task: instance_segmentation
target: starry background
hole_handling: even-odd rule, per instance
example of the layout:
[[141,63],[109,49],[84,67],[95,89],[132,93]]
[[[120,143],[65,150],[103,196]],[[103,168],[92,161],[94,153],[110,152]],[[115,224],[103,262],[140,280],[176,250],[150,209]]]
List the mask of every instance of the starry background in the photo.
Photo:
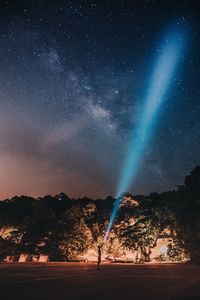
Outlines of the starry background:
[[145,194],[155,191],[159,192],[175,188],[176,184],[182,184],[185,176],[189,172],[199,163],[200,143],[200,86],[199,82],[200,74],[200,6],[199,1],[135,1],[116,0],[110,1],[0,1],[0,187],[0,199],[15,195],[26,194],[36,196],[64,192],[71,197],[88,196],[96,198],[115,194],[119,183],[120,174],[131,132],[136,128],[141,107],[152,69],[152,61],[156,58],[167,29],[170,24],[184,24],[189,34],[181,68],[173,79],[173,83],[162,107],[154,134],[146,150],[135,180],[129,192],[136,194],[141,193]]

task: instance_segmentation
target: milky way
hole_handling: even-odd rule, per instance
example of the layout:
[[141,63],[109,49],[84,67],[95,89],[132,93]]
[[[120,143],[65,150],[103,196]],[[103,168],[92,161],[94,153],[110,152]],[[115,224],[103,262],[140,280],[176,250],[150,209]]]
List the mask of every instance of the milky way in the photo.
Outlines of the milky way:
[[178,27],[187,26],[190,38],[190,43],[184,53],[180,53],[180,58],[183,62],[181,73],[177,73],[173,85],[173,92],[161,111],[156,132],[144,152],[143,160],[136,174],[134,185],[129,185],[129,193],[146,193],[171,189],[183,182],[184,177],[199,161],[200,141],[199,136],[200,128],[199,81],[199,52],[200,40],[199,7],[188,1],[175,2],[171,4],[161,4],[157,1],[93,1],[89,4],[85,1],[26,1],[15,4],[11,1],[5,1],[0,8],[1,21],[0,36],[0,199],[10,197],[16,194],[27,194],[35,196],[58,193],[62,191],[73,197],[83,196],[104,197],[110,194],[115,195],[121,174],[121,170],[133,130],[137,128],[143,106],[144,92],[148,86],[152,65],[161,50],[160,43],[164,29],[171,21]]

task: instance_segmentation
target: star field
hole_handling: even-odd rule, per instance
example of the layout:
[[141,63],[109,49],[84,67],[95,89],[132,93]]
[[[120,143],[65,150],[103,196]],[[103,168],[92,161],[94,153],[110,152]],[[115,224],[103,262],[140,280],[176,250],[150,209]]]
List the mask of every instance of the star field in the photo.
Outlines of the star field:
[[160,40],[168,40],[167,29],[173,24],[186,27],[189,35],[185,52],[181,54],[181,66],[175,77],[157,121],[155,132],[145,152],[134,182],[129,192],[136,194],[141,193],[159,192],[174,188],[178,184],[182,184],[185,175],[199,163],[200,143],[200,106],[199,101],[200,91],[199,78],[200,60],[199,56],[200,44],[200,23],[199,19],[200,7],[197,1],[73,1],[0,1],[0,8],[0,126],[0,199],[18,194],[26,194],[36,196],[47,194],[56,194],[62,191],[72,197],[86,196],[97,197],[104,197],[110,194],[115,195],[123,162],[132,132],[139,122],[144,97],[151,74],[154,61],[161,50]]

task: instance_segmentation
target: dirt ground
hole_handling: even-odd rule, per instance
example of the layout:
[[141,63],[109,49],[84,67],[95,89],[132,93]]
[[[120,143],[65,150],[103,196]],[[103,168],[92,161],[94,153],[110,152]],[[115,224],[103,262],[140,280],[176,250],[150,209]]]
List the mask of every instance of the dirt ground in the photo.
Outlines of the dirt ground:
[[33,263],[0,263],[0,299],[3,300],[57,300],[86,299],[90,300],[100,299],[109,300],[113,299],[158,300],[200,300],[200,266],[185,264],[166,264],[162,265],[156,264],[143,265],[121,264],[103,264],[100,272],[96,272],[96,265],[88,263],[47,263],[43,264]]

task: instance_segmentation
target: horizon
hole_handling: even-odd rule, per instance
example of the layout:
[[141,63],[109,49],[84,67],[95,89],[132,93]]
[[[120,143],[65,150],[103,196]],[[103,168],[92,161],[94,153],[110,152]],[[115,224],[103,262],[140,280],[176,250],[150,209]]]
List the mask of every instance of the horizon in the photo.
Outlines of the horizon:
[[[107,195],[103,197],[96,197],[96,198],[86,195],[74,197],[69,195],[68,193],[61,191],[61,192],[54,194],[49,194],[49,193],[42,195],[35,196],[28,194],[20,194],[12,195],[12,196],[8,198],[0,199],[0,201],[10,200],[16,197],[28,197],[33,198],[36,200],[40,199],[38,198],[43,198],[47,196],[54,197],[55,199],[55,197],[60,195],[63,194],[67,197],[75,200],[87,198],[91,200],[105,200],[110,197],[116,200],[121,198],[120,196],[117,198],[112,195]],[[150,195],[155,193],[160,195],[166,192],[169,192],[176,191],[179,187],[184,185],[184,182],[181,182],[183,183],[175,186],[174,185],[174,189],[166,190],[160,192],[154,191],[149,192],[151,193],[146,194],[142,193],[138,194],[127,192],[124,193],[124,196],[129,195],[134,197],[138,197],[142,196],[145,197],[149,197]],[[197,165],[187,174],[185,174],[184,179],[188,176],[190,176],[192,171],[199,167],[199,165]]]

